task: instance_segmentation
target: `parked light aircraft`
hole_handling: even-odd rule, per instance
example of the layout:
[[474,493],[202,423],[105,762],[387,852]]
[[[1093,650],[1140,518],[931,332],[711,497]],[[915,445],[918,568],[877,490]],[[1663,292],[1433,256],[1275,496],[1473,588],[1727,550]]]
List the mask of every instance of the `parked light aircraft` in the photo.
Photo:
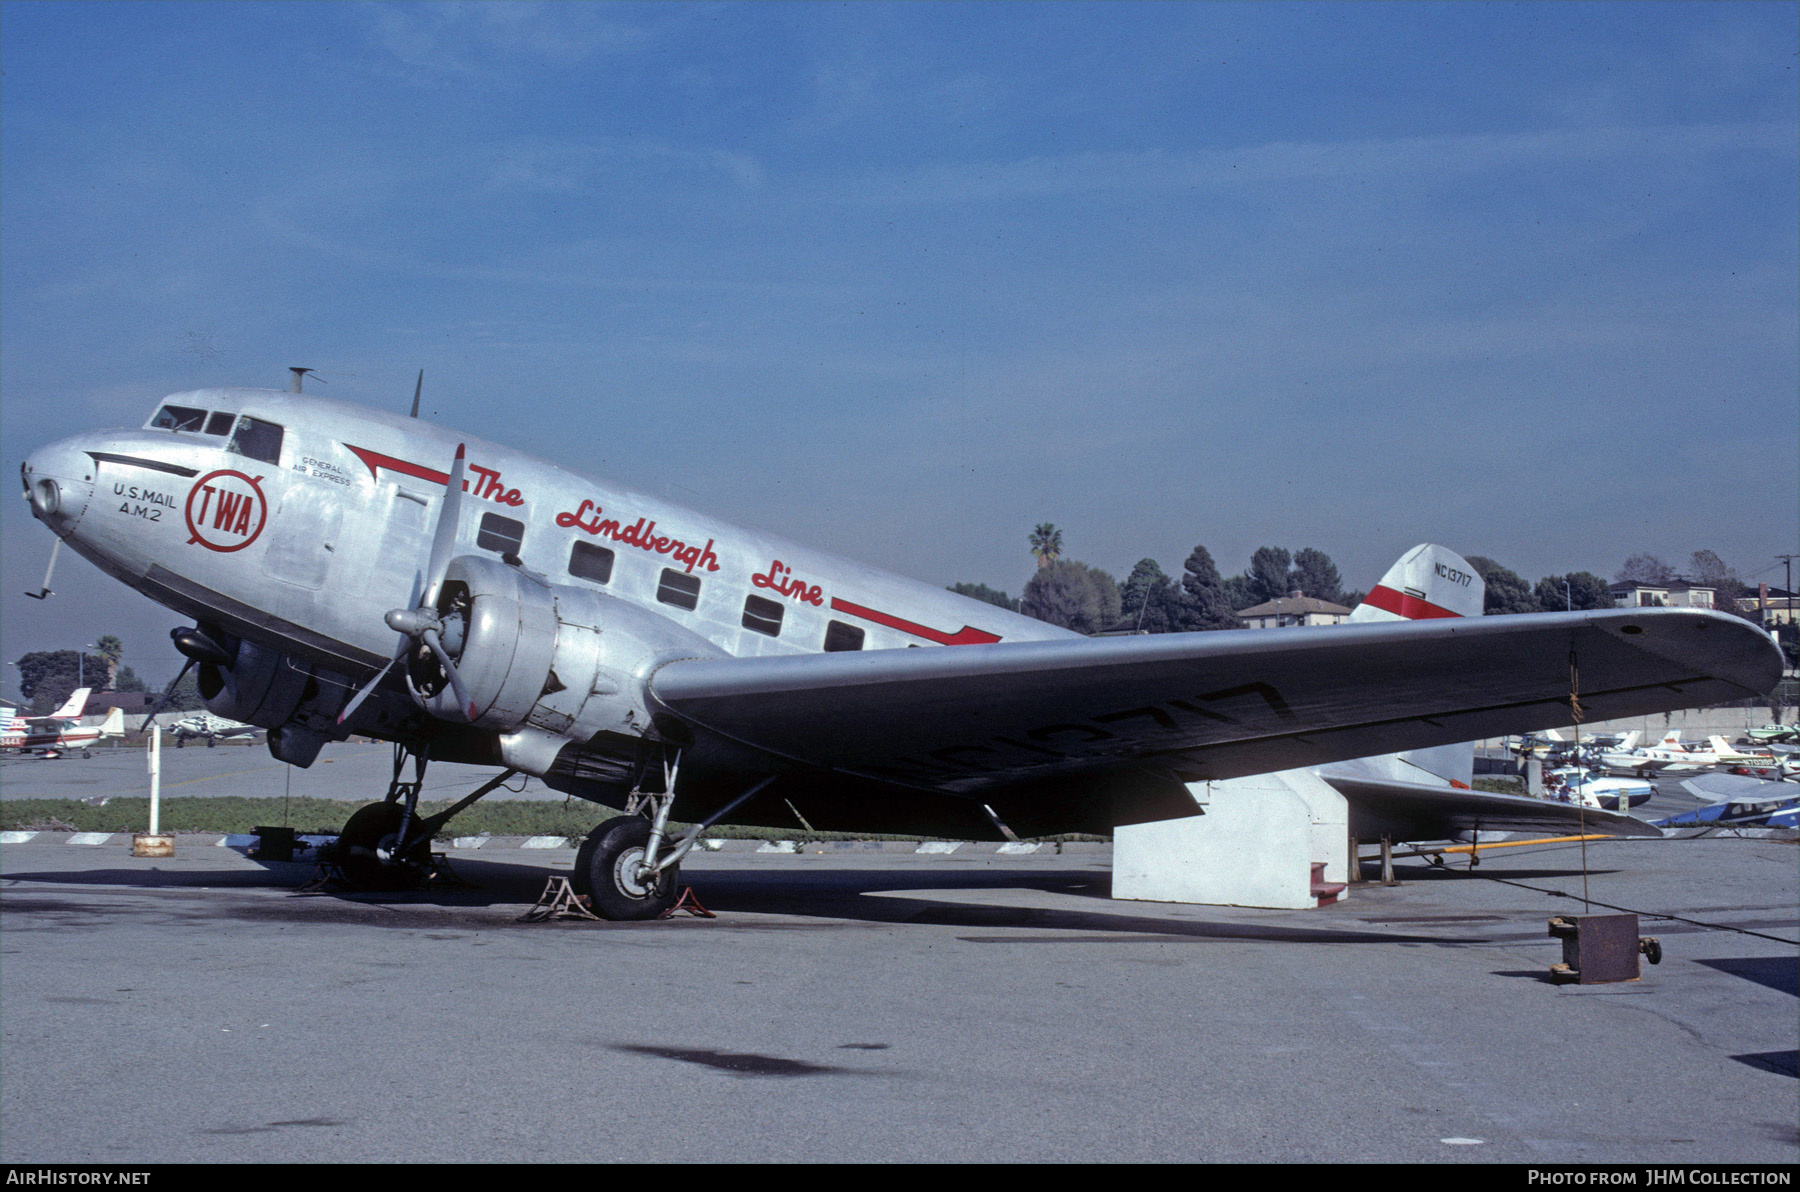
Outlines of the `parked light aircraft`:
[[[1094,639],[711,517],[397,414],[274,390],[208,389],[169,396],[141,428],[85,433],[33,451],[21,474],[35,517],[102,570],[197,622],[174,633],[212,713],[265,727],[273,756],[302,767],[354,731],[396,743],[389,797],[354,814],[339,841],[345,873],[370,886],[412,879],[447,818],[521,770],[564,792],[627,811],[599,826],[578,852],[574,882],[609,917],[651,917],[673,903],[679,862],[703,828],[719,821],[994,839],[1088,830],[1195,815],[1185,783],[1415,751],[1572,722],[1637,715],[1763,694],[1778,680],[1780,657],[1767,637],[1743,620],[1703,609],[1621,610],[1483,618],[1459,617],[1421,594],[1389,592],[1391,620],[1323,627]],[[428,759],[491,764],[503,772],[441,816],[418,816],[417,794]],[[1407,792],[1377,765],[1345,785]],[[698,824],[679,844],[667,836],[671,815]]]
[[1673,828],[1699,826],[1800,828],[1800,796],[1792,783],[1766,780],[1739,775],[1715,773],[1681,781],[1681,786],[1694,797],[1708,801],[1706,805],[1657,821],[1655,826]]
[[177,748],[183,747],[188,739],[205,739],[209,748],[215,746],[217,740],[254,735],[262,730],[255,726],[201,712],[178,720],[170,728]]
[[123,736],[123,712],[113,707],[101,724],[85,726],[79,722],[92,688],[76,689],[60,708],[44,717],[16,717],[8,714],[8,729],[2,745],[6,748],[42,753],[45,757],[60,757],[64,752],[79,748],[84,758],[91,755],[89,747],[104,738]]

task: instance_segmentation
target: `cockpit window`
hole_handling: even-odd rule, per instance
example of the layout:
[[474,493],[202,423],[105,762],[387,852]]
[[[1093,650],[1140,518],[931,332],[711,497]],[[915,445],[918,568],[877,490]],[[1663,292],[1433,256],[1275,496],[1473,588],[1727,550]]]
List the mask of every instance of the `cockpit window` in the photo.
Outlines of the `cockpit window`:
[[279,425],[243,415],[239,417],[228,450],[247,457],[272,464],[278,464],[284,428]]
[[204,433],[211,435],[223,436],[229,434],[232,428],[233,416],[229,411],[221,411],[211,414],[206,423]]
[[207,416],[207,411],[194,408],[171,405],[167,405],[161,408],[151,424],[151,428],[196,432],[201,430]]

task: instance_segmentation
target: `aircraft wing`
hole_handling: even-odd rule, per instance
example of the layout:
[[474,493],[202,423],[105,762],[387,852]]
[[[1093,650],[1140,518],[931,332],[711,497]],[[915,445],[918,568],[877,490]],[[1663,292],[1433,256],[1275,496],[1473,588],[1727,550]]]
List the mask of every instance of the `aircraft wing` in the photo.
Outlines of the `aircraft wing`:
[[1630,815],[1526,796],[1452,788],[1337,772],[1328,766],[1320,775],[1348,799],[1352,837],[1369,841],[1384,836],[1396,841],[1444,840],[1472,831],[1516,832],[1583,833],[1660,838],[1662,831]]
[[1780,655],[1767,636],[1745,620],[1708,610],[1637,609],[1403,622],[672,662],[655,672],[649,687],[656,700],[695,733],[804,765],[892,784],[965,795],[1126,772],[1186,782],[1295,768],[1573,723],[1572,683],[1585,721],[1630,716],[1763,695],[1780,677]]
[[1773,800],[1800,798],[1800,784],[1776,780],[1766,780],[1754,776],[1717,772],[1712,772],[1693,778],[1681,780],[1680,785],[1686,792],[1706,803],[1712,803],[1736,800],[1744,801]]

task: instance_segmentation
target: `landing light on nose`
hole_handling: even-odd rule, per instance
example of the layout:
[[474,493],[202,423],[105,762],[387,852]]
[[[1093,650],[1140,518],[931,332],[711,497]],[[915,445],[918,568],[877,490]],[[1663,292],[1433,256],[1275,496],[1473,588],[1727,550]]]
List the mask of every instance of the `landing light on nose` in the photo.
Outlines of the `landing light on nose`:
[[33,482],[27,481],[27,495],[35,514],[40,518],[49,518],[60,512],[62,507],[62,495],[60,486],[54,479],[43,477]]

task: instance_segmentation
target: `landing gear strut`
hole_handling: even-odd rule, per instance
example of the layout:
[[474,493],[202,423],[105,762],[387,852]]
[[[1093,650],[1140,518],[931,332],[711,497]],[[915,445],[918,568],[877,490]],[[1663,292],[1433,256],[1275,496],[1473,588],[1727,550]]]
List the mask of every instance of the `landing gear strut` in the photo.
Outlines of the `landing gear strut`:
[[701,833],[774,781],[774,775],[766,777],[692,828],[673,848],[667,839],[668,816],[673,805],[680,760],[679,754],[664,763],[664,790],[659,793],[634,791],[627,805],[628,814],[604,822],[590,833],[578,850],[571,884],[577,894],[585,896],[594,912],[613,920],[640,920],[664,917],[680,897],[679,862],[694,846]]
[[[429,749],[413,752],[397,743],[395,747],[393,776],[384,801],[365,806],[350,816],[338,838],[337,863],[346,882],[356,889],[387,891],[414,889],[423,884],[432,869],[431,841],[448,820],[518,772],[509,768],[445,811],[431,817],[420,817],[417,810]],[[411,783],[400,779],[408,752],[414,758],[414,774]]]

